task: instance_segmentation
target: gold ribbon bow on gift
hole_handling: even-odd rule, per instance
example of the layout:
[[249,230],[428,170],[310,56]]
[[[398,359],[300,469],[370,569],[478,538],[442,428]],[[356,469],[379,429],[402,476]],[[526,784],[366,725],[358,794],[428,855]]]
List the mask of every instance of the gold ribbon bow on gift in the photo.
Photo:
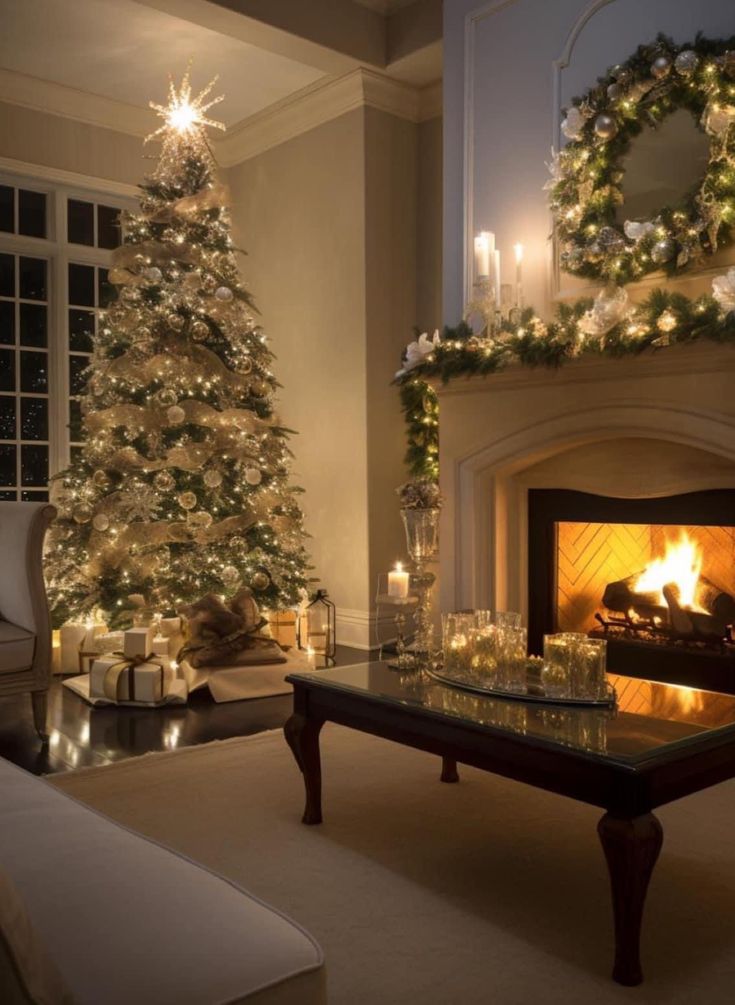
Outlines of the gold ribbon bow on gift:
[[[164,694],[164,667],[161,659],[155,655],[127,657],[121,652],[114,652],[113,655],[121,657],[119,661],[106,670],[103,686],[104,695],[107,699],[118,702],[124,700],[136,701],[135,688],[135,668],[146,663],[157,665],[160,669],[161,694],[162,698]],[[128,699],[123,699],[122,690],[125,679],[126,670],[130,670],[128,682]]]
[[190,637],[177,656],[179,663],[186,658],[193,666],[218,665],[243,649],[252,648],[259,643],[281,652],[281,648],[275,640],[259,632],[268,622],[261,615],[249,589],[243,588],[226,605],[216,594],[207,594],[194,604],[184,608],[180,611],[188,620]]

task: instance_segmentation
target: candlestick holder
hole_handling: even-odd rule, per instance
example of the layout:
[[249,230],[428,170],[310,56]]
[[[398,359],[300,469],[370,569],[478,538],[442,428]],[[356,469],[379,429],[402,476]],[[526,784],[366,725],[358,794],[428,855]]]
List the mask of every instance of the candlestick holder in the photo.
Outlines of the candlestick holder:
[[415,616],[415,632],[412,659],[414,669],[420,672],[427,668],[433,656],[433,627],[431,615],[431,593],[435,579],[435,575],[426,569],[426,564],[436,555],[438,540],[438,527],[440,510],[436,508],[403,508],[401,512],[406,535],[408,551],[415,569],[410,578],[411,589],[417,596],[418,600]]
[[490,337],[498,330],[500,322],[500,299],[490,279],[482,277],[474,283],[472,298],[465,307],[464,320],[471,325],[473,318],[479,318],[483,326],[481,333]]

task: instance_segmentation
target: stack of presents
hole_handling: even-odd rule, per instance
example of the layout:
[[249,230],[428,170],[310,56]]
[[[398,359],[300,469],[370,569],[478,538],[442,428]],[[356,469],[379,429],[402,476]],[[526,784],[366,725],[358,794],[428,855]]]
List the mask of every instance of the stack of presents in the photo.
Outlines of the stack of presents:
[[207,688],[218,702],[288,693],[291,689],[284,677],[295,670],[310,669],[308,657],[297,648],[297,610],[262,616],[249,590],[241,590],[228,604],[212,593],[182,610],[180,616],[141,618],[145,622],[123,631],[109,631],[104,623],[68,624],[60,629],[55,654],[58,673],[75,675],[64,680],[64,685],[94,706],[114,705],[159,706],[186,703],[191,692]]

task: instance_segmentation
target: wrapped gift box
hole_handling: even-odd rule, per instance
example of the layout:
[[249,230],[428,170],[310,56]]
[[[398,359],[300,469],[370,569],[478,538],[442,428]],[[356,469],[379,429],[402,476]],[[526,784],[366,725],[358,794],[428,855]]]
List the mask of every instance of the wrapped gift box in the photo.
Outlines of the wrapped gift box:
[[151,654],[153,650],[153,642],[155,631],[153,626],[146,627],[135,627],[124,631],[123,652],[126,658],[138,658],[147,656]]
[[102,698],[112,701],[154,703],[161,702],[166,695],[174,679],[174,672],[168,660],[162,660],[156,663],[148,662],[131,666],[118,656],[109,655],[94,660],[90,672],[89,691],[91,699]]
[[296,647],[297,643],[297,610],[287,610],[289,611],[271,612],[268,615],[268,621],[271,637],[277,641],[281,646],[288,647]]

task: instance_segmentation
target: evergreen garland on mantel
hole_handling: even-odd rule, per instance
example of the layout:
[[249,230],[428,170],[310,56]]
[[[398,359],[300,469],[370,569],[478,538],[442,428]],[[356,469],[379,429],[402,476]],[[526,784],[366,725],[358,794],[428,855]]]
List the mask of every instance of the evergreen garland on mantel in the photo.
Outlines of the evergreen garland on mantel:
[[490,337],[476,335],[464,321],[430,340],[424,335],[408,347],[403,368],[396,375],[407,425],[408,445],[406,463],[413,476],[438,479],[439,412],[438,399],[428,379],[438,379],[445,384],[455,378],[489,375],[516,363],[528,367],[558,368],[571,359],[636,356],[647,350],[704,340],[735,345],[735,268],[713,282],[714,294],[691,299],[682,294],[656,288],[641,304],[629,307],[624,289],[603,290],[596,300],[586,299],[558,306],[554,320],[544,323],[531,308],[524,311],[518,327],[504,321],[499,332]]

